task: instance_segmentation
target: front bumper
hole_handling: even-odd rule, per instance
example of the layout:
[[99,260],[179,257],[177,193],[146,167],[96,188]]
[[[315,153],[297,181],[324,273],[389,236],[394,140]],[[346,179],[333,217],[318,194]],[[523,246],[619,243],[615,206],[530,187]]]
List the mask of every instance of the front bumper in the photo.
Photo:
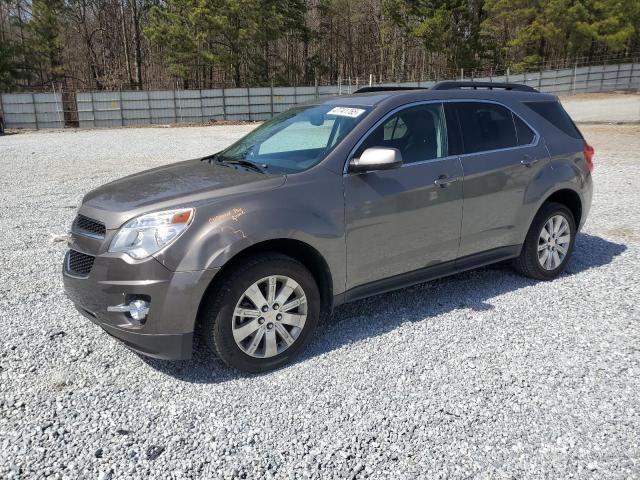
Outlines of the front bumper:
[[[208,270],[184,272],[172,272],[154,258],[138,261],[131,260],[127,255],[106,253],[96,256],[90,272],[87,277],[77,277],[66,270],[67,258],[63,267],[63,277],[66,293],[81,313],[130,348],[144,355],[170,360],[189,359],[192,353],[193,332],[200,302],[217,270]],[[144,322],[135,322],[128,313],[107,311],[108,307],[130,302],[131,298],[144,298],[150,301],[148,314]]]

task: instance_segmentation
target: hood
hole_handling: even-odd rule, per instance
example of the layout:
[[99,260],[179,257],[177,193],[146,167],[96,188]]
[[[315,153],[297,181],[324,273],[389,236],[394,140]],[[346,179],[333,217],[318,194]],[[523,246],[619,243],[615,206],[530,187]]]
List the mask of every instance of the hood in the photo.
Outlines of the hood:
[[91,191],[84,198],[80,211],[83,215],[103,221],[107,229],[119,228],[125,221],[141,214],[162,209],[184,206],[194,206],[199,203],[230,195],[240,194],[248,191],[265,190],[275,188],[283,184],[285,180],[284,176],[267,175],[234,166],[225,166],[196,159],[181,162],[137,173],[106,184]]

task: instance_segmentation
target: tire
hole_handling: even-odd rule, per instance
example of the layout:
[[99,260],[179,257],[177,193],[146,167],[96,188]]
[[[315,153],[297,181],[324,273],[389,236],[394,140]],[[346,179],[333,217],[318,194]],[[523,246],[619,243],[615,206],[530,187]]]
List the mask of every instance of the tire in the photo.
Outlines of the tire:
[[[555,279],[563,272],[571,257],[574,247],[577,230],[573,214],[565,205],[553,202],[543,204],[535,217],[527,234],[520,256],[514,262],[515,269],[523,275],[534,279],[546,281]],[[553,217],[558,224],[558,216],[566,220],[570,236],[568,244],[558,246],[567,250],[558,265],[555,259],[549,259],[549,255],[553,255],[554,250],[541,237],[542,232]],[[545,245],[550,249],[546,258],[544,255],[544,249],[540,250],[546,264],[546,268],[541,262],[542,258],[538,256],[539,248]],[[555,237],[560,239],[564,237],[564,233]],[[555,252],[561,254],[560,249]]]
[[[208,348],[229,366],[245,372],[258,373],[278,368],[290,362],[307,344],[317,325],[320,315],[320,296],[318,287],[311,273],[299,262],[287,256],[277,253],[248,258],[228,272],[207,298],[201,313],[202,335]],[[255,287],[257,283],[263,299],[267,300],[269,310],[263,314],[260,305],[250,299],[246,292],[252,291],[251,297],[256,298]],[[268,303],[268,286],[270,277],[278,279],[274,284],[275,300],[286,297],[282,304]],[[291,318],[301,319],[304,313],[306,320],[301,328],[288,323]],[[240,337],[247,331],[241,332],[240,327],[247,327],[253,333],[239,342],[233,335]],[[282,288],[285,284],[298,286],[288,296]],[[299,306],[285,312],[284,308],[293,304],[292,299],[297,301],[304,299]],[[267,338],[276,338],[277,354],[273,354],[273,341],[267,348]],[[240,311],[253,314],[248,319],[235,314]],[[282,318],[277,320],[279,311]]]

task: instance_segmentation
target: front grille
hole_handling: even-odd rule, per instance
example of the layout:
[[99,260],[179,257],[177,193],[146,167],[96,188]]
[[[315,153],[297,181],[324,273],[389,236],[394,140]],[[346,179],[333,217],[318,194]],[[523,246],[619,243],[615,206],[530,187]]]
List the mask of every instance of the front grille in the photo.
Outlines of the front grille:
[[74,250],[69,250],[67,264],[67,271],[73,275],[84,276],[88,276],[92,268],[94,261],[95,257],[90,255],[85,254]]
[[104,238],[106,230],[105,225],[95,220],[89,218],[82,215],[78,215],[75,220],[73,226],[73,230],[81,234],[86,234],[99,237]]

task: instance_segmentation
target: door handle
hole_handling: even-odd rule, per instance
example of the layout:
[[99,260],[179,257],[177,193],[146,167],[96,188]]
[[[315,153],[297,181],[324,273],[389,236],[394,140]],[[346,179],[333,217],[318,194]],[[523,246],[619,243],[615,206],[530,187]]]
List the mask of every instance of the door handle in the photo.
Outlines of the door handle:
[[529,155],[525,155],[521,161],[520,163],[526,167],[530,167],[537,163],[540,159],[538,158],[533,158]]
[[443,188],[447,187],[450,184],[455,182],[459,180],[459,178],[457,177],[450,177],[445,174],[439,176],[435,181],[434,179],[434,184]]

